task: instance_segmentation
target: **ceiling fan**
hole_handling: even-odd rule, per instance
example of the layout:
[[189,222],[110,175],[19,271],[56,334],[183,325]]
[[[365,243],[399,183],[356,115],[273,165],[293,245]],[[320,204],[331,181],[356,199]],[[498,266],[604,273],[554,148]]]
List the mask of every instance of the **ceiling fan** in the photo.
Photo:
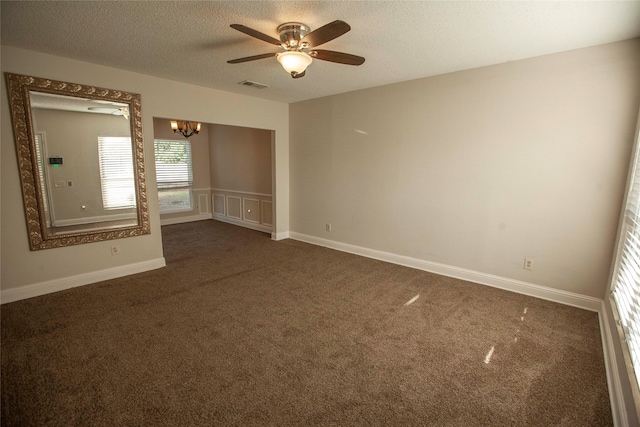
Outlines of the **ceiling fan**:
[[253,29],[240,24],[231,24],[231,28],[268,43],[281,47],[285,51],[250,56],[227,61],[228,63],[233,64],[268,58],[275,56],[284,69],[294,78],[300,78],[304,76],[307,68],[313,58],[342,64],[358,66],[365,62],[365,58],[346,53],[327,50],[315,49],[316,47],[332,40],[350,31],[351,27],[344,21],[336,20],[313,31],[307,25],[296,22],[288,22],[281,25],[277,28],[280,38],[279,40]]
[[104,106],[106,107],[88,107],[88,110],[98,113],[116,115],[122,116],[128,120],[129,118],[129,109],[126,107],[120,107],[116,106],[110,107]]

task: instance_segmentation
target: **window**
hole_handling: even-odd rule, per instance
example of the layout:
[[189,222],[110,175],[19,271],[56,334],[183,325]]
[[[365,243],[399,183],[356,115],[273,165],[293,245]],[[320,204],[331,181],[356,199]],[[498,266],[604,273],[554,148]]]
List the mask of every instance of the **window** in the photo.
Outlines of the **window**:
[[157,181],[160,212],[163,213],[187,210],[192,210],[191,193],[191,189],[193,180],[191,146],[189,141],[154,140],[155,155],[156,175]]
[[130,137],[98,137],[99,158],[101,185],[103,205],[104,209],[126,209],[135,207],[135,189],[132,150],[132,145]]
[[635,157],[632,168],[632,172],[628,188],[627,198],[620,235],[612,286],[613,296],[633,367],[636,379],[636,383],[640,385],[640,251],[640,151],[636,141]]

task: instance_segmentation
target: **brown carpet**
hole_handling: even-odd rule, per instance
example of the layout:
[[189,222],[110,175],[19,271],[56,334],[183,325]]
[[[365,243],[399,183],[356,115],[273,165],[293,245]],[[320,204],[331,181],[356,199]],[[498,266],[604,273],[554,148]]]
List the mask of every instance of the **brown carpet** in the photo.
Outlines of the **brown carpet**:
[[274,242],[265,234],[215,221],[200,222],[162,227],[167,268],[4,305],[1,310],[2,330],[2,426],[135,426],[150,425],[185,426],[279,426],[300,425],[352,426],[535,426],[591,426],[612,425],[597,314],[567,306],[289,240]]

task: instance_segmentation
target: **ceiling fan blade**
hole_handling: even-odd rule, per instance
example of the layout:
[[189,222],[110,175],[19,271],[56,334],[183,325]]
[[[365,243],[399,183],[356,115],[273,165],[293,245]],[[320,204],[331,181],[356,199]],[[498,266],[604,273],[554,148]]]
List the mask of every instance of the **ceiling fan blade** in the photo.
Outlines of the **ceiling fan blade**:
[[236,30],[246,34],[250,36],[275,45],[279,46],[283,43],[281,41],[258,31],[243,25],[239,24],[231,24],[230,27]]
[[246,57],[235,59],[226,62],[230,64],[234,64],[241,63],[256,60],[268,58],[272,57],[277,55],[277,52],[273,53],[269,53],[257,55]]
[[305,76],[306,70],[301,73],[296,74],[292,74],[292,77],[295,79],[300,78]]
[[360,65],[365,62],[365,58],[358,56],[350,54],[340,52],[325,50],[314,50],[309,53],[313,58],[337,63],[349,65]]
[[336,20],[317,29],[311,32],[301,39],[301,42],[308,42],[310,47],[318,46],[334,39],[350,31],[351,27],[345,22],[340,20]]

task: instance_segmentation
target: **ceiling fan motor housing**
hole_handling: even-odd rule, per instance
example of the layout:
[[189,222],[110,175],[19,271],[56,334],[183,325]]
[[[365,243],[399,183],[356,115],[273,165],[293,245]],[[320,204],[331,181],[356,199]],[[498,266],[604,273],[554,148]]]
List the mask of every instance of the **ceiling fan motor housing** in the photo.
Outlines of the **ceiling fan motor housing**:
[[[310,32],[310,28],[304,24],[296,22],[288,22],[279,26],[277,30],[280,36],[280,38],[286,50],[295,49],[308,48],[308,43],[301,43],[304,44],[300,46],[300,40],[306,36]],[[307,46],[302,46],[306,44]]]

